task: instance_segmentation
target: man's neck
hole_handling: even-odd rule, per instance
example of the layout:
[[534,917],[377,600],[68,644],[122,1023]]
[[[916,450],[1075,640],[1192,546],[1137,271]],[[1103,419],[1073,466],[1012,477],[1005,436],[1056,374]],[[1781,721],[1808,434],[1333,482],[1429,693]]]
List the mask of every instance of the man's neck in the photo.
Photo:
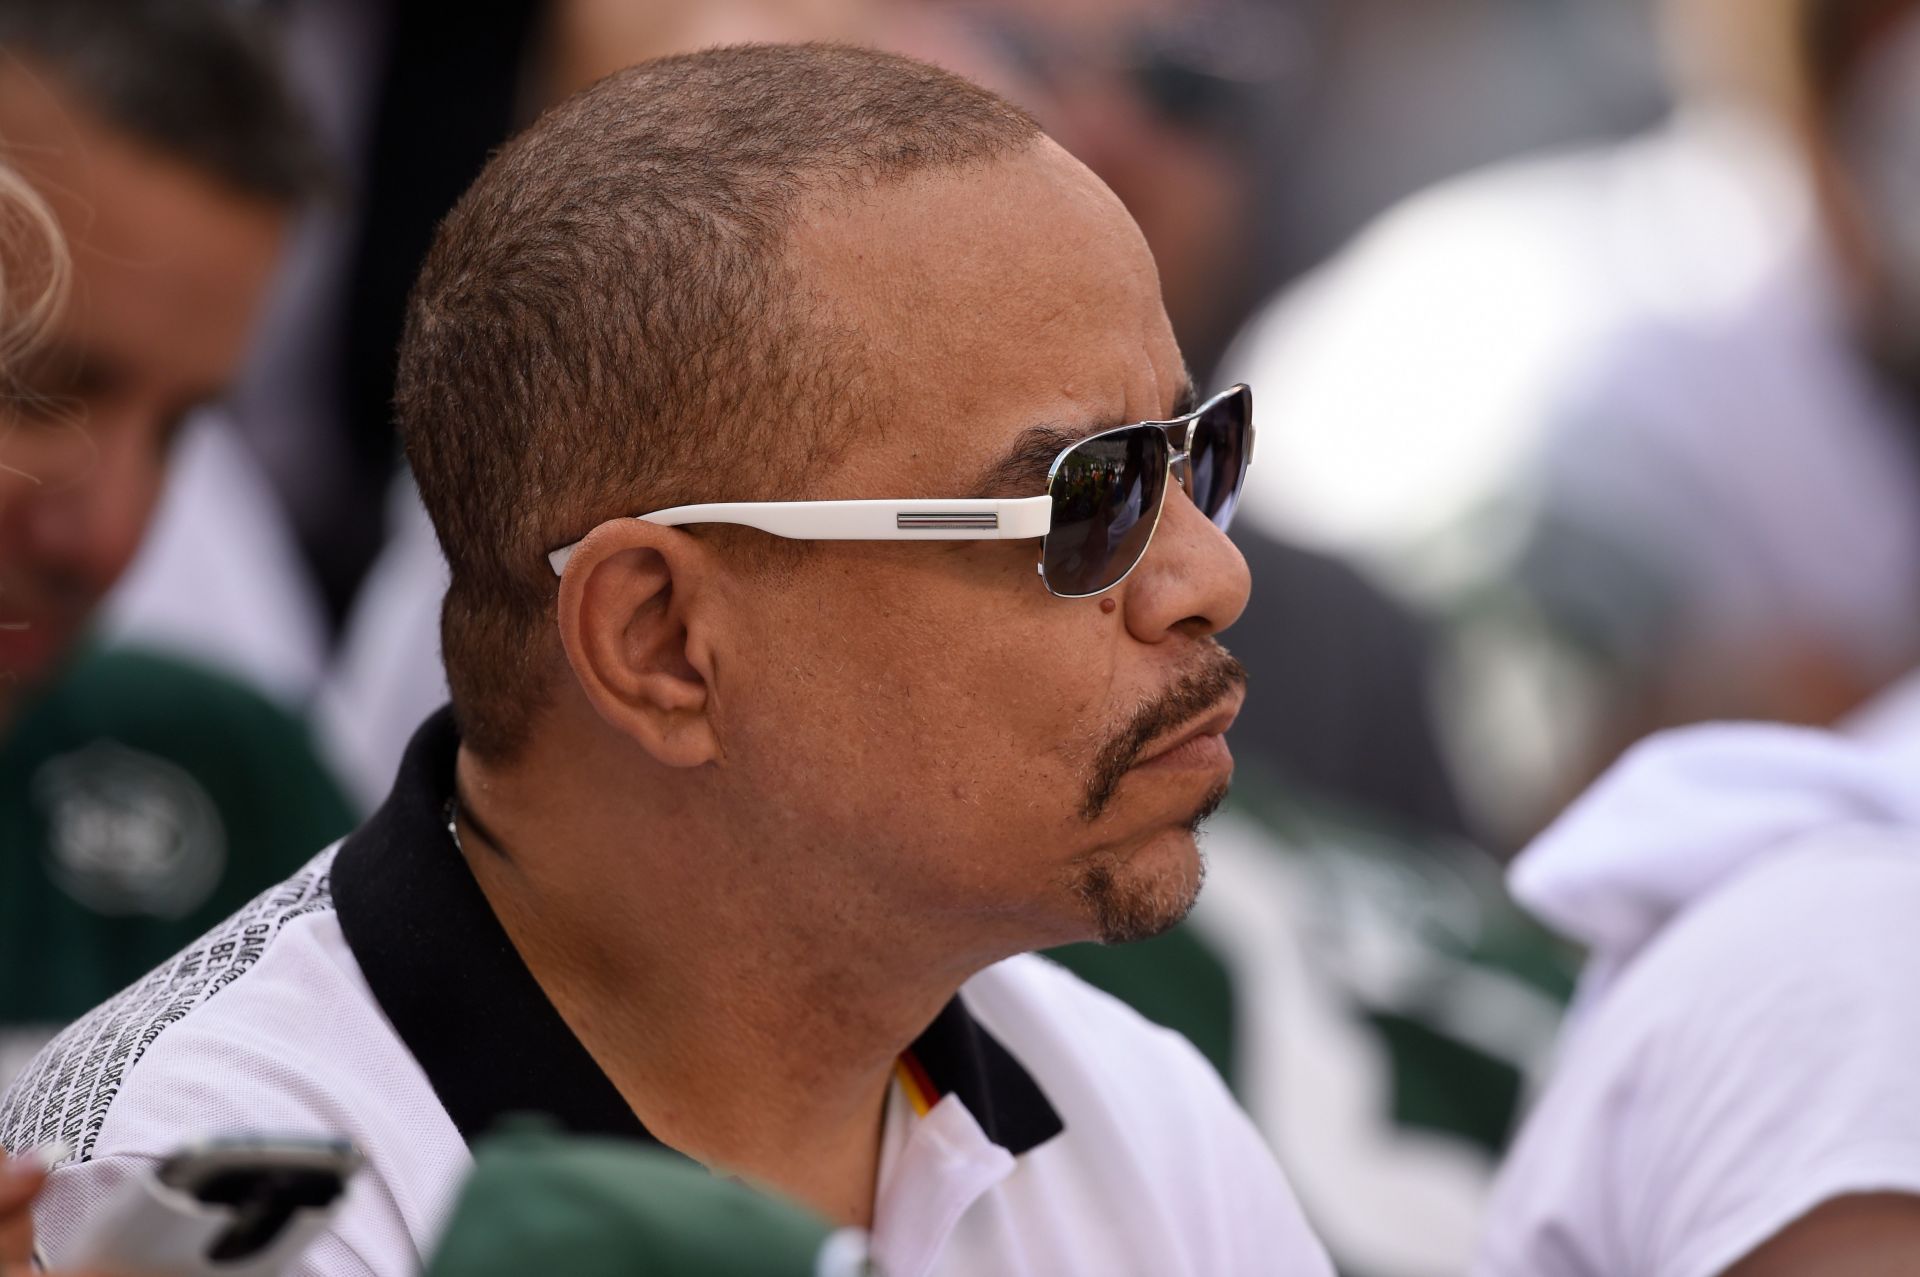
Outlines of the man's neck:
[[756,858],[728,845],[728,832],[683,810],[621,821],[616,831],[598,825],[585,802],[553,803],[545,787],[484,776],[462,752],[461,843],[480,887],[547,996],[653,1135],[703,1163],[780,1189],[838,1222],[870,1225],[886,1099],[896,1059],[955,993],[970,969],[918,962],[909,942],[860,921],[848,927],[836,900],[811,900],[754,868]]

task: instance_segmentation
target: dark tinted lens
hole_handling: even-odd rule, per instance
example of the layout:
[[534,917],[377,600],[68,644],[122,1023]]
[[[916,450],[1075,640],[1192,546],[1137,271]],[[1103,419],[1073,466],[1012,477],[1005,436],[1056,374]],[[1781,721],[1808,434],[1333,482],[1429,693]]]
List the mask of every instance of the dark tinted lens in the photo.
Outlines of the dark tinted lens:
[[1251,453],[1251,395],[1247,388],[1241,387],[1209,405],[1196,422],[1190,438],[1191,496],[1195,504],[1222,530],[1227,529],[1233,517]]
[[1061,461],[1051,481],[1052,522],[1042,548],[1042,571],[1050,590],[1061,596],[1084,596],[1102,592],[1124,577],[1145,551],[1161,507],[1170,454],[1166,432],[1158,426],[1142,426],[1101,435],[1078,444]]

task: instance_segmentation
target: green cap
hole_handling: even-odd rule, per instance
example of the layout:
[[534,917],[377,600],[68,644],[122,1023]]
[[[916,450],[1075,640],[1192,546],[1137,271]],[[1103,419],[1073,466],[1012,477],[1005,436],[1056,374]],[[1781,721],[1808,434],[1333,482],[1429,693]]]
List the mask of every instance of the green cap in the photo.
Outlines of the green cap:
[[662,1148],[603,1138],[567,1137],[519,1130],[481,1142],[476,1164],[425,1277],[522,1277],[540,1271],[582,1277],[847,1277],[869,1273],[864,1235],[850,1229],[835,1233],[825,1221],[798,1206],[713,1175],[696,1163]]

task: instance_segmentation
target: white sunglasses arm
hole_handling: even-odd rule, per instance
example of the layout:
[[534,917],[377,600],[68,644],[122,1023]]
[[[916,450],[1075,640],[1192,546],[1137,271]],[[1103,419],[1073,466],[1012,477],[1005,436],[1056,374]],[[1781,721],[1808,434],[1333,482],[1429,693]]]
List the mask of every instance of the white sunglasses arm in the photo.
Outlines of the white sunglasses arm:
[[[716,523],[751,527],[784,538],[802,540],[1002,540],[1044,537],[1050,529],[1052,497],[1042,495],[1028,498],[990,499],[938,499],[717,503],[676,507],[634,517],[663,526]],[[578,542],[550,552],[549,561],[556,576],[562,573]]]

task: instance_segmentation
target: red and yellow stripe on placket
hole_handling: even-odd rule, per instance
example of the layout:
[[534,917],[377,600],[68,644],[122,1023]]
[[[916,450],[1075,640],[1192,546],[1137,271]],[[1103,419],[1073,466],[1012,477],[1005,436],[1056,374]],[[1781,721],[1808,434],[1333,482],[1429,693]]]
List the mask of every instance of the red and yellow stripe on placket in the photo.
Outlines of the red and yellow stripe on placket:
[[917,1116],[924,1117],[941,1098],[941,1093],[911,1050],[901,1054],[896,1060],[895,1073],[904,1092]]

